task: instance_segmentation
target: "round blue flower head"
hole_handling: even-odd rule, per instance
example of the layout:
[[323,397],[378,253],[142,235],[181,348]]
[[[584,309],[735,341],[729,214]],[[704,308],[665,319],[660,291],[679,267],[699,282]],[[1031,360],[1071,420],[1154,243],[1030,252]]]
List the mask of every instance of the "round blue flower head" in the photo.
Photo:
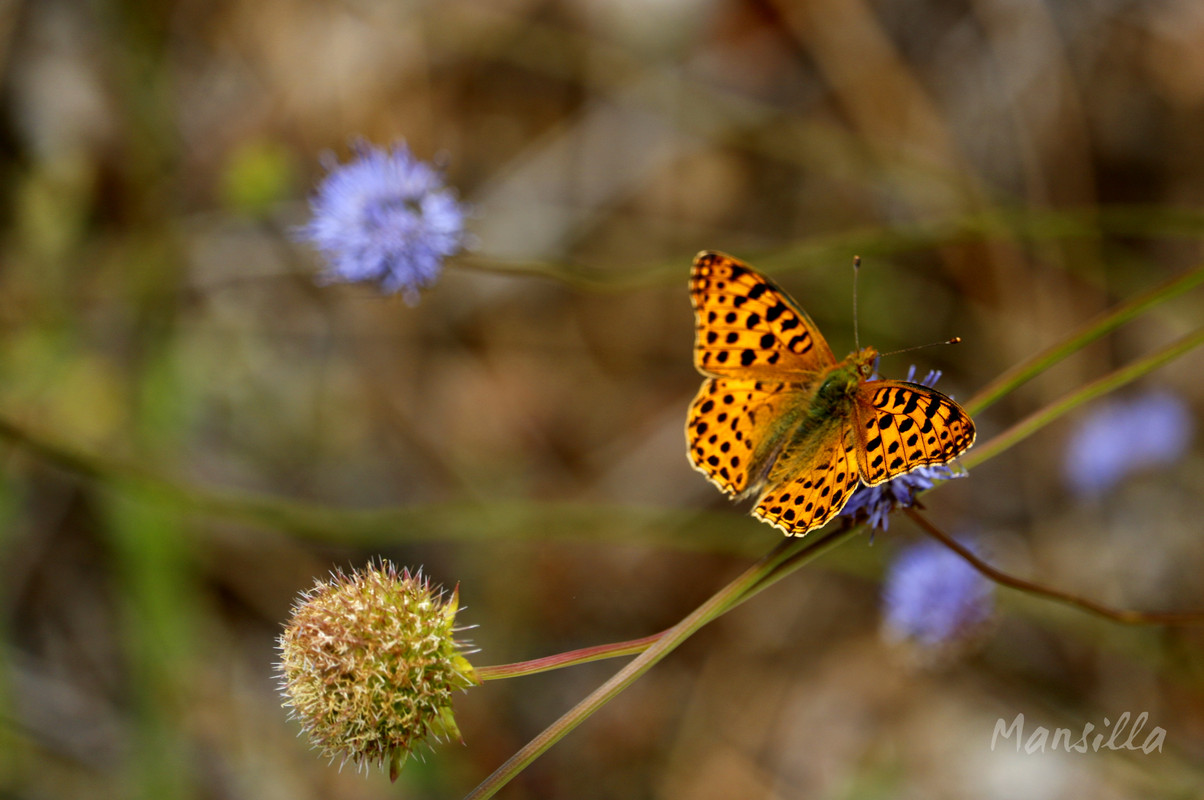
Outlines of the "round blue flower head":
[[1102,496],[1131,473],[1157,465],[1171,463],[1183,455],[1191,441],[1194,427],[1192,415],[1185,403],[1177,396],[1165,391],[1155,391],[1127,400],[1110,400],[1100,404],[1079,422],[1069,439],[1063,465],[1064,479],[1076,493],[1086,496]]
[[[854,521],[865,520],[871,528],[885,531],[888,527],[890,513],[897,507],[910,507],[915,503],[915,494],[933,487],[939,481],[965,476],[961,468],[942,465],[924,466],[873,487],[860,485],[838,515]],[[941,371],[930,371],[919,383],[932,388],[941,376]],[[913,381],[915,374],[915,366],[911,365],[906,380]],[[876,371],[871,380],[877,379]]]
[[343,165],[331,158],[326,165],[330,171],[310,201],[312,220],[297,231],[297,237],[318,249],[326,257],[328,268],[323,277],[324,281],[375,282],[386,293],[403,292],[411,305],[418,300],[418,290],[435,281],[446,258],[463,249],[465,242],[464,223],[466,212],[435,167],[415,158],[404,143],[397,143],[389,151],[360,142],[353,145],[355,157]]
[[926,647],[942,645],[973,636],[990,617],[993,609],[993,585],[955,553],[939,543],[924,542],[904,550],[890,566],[883,587],[884,622],[888,638],[911,641]]

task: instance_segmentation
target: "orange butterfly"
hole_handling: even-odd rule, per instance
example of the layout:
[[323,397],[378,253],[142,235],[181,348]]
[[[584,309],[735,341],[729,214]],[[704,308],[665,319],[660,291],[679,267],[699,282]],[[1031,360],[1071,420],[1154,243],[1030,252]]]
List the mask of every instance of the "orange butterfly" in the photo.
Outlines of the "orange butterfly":
[[921,467],[950,462],[973,445],[976,430],[968,414],[948,396],[920,384],[893,380],[870,380],[878,353],[872,346],[861,349],[838,362],[813,321],[781,288],[743,262],[719,252],[703,251],[695,259],[690,276],[690,293],[696,319],[695,366],[706,378],[691,405],[685,430],[692,464],[724,493],[737,499],[758,494],[753,514],[790,535],[800,536],[825,524],[843,508],[860,483],[872,487]]

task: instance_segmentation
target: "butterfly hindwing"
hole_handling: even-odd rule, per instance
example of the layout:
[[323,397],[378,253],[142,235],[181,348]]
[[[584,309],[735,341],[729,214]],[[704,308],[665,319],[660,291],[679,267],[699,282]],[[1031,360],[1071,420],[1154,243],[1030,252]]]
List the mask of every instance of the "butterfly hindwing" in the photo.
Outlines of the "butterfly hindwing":
[[723,492],[733,496],[740,496],[758,487],[761,483],[774,454],[775,446],[772,422],[785,416],[789,403],[798,403],[797,388],[779,382],[720,378],[707,378],[692,403],[688,413],[686,429],[689,456],[693,465]]
[[920,384],[890,380],[863,382],[856,394],[858,437],[857,455],[863,482],[873,486],[922,466],[947,463],[968,449],[975,440],[975,427],[969,415],[953,400],[940,392]]
[[737,377],[781,377],[787,374],[814,373],[831,367],[837,362],[829,346],[807,314],[783,291],[767,278],[737,259],[712,251],[704,251],[695,258],[690,279],[690,292],[696,318],[695,365],[704,374]]
[[806,449],[798,453],[784,452],[772,470],[768,484],[752,513],[759,518],[777,527],[788,535],[802,535],[825,524],[841,510],[855,491],[860,481],[856,452],[856,438],[849,420],[835,418],[817,430],[807,442]]

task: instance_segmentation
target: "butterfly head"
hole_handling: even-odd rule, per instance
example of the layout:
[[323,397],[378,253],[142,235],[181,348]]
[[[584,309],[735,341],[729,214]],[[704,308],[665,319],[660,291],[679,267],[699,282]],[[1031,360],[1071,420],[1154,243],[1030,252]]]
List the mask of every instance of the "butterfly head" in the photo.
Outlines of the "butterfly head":
[[870,380],[877,370],[879,355],[878,351],[873,346],[868,346],[850,354],[848,361],[855,369],[858,378],[863,381]]

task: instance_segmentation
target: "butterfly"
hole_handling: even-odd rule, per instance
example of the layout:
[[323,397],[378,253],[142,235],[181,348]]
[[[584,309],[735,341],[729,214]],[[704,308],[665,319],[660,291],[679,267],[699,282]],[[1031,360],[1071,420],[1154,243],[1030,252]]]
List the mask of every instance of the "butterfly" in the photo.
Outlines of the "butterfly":
[[694,366],[706,377],[689,410],[686,427],[689,457],[694,467],[733,500],[756,495],[753,515],[796,537],[824,525],[840,512],[859,485],[874,486],[923,466],[948,463],[967,450],[975,440],[975,426],[966,411],[943,393],[919,384],[895,380],[871,380],[879,353],[872,347],[861,348],[838,362],[816,325],[801,307],[771,280],[743,262],[719,252],[703,251],[694,260],[689,285],[696,324]]

